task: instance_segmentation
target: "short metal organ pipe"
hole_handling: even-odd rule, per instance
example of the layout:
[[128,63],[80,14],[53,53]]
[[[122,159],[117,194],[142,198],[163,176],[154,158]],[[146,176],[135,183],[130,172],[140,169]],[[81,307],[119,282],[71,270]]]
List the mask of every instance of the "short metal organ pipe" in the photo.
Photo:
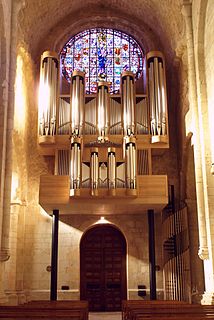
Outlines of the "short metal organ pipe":
[[108,150],[108,167],[107,165],[108,171],[108,186],[109,192],[111,195],[115,195],[116,189],[116,157],[115,148],[111,147],[109,147]]
[[84,73],[80,71],[75,71],[72,73],[71,86],[71,100],[70,98],[71,104],[71,134],[76,136],[80,136],[83,134],[84,114]]
[[49,51],[45,51],[41,57],[40,72],[39,98],[39,136],[54,136],[56,133],[56,118],[58,101],[59,75],[59,59],[57,53]]
[[80,194],[81,178],[81,139],[77,137],[72,137],[71,140],[71,145],[70,164],[70,190],[71,195],[78,195]]
[[97,122],[98,134],[98,138],[101,142],[105,142],[108,138],[109,128],[109,100],[108,83],[103,81],[104,82],[98,82],[98,91],[97,96],[98,94],[97,101]]
[[163,137],[167,135],[167,105],[166,88],[165,67],[165,63],[164,58],[161,52],[155,51],[156,52],[151,52],[147,54],[147,60],[148,82],[148,90],[150,110],[152,142],[166,142]]
[[136,194],[136,180],[137,173],[136,168],[136,138],[132,137],[126,137],[125,140],[125,150],[126,170],[126,183],[127,193],[130,194]]
[[98,152],[98,148],[93,148],[91,149],[90,166],[90,176],[91,194],[94,195],[98,195],[99,176],[99,163]]
[[134,75],[132,72],[126,71],[122,73],[122,93],[123,113],[123,120],[124,134],[125,136],[129,136],[135,134],[135,100]]

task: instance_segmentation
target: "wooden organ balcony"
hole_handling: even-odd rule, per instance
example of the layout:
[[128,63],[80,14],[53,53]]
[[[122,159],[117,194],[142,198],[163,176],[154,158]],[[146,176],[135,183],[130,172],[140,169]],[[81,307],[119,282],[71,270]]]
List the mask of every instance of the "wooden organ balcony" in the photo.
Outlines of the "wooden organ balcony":
[[[56,57],[53,53],[43,53],[41,65],[40,83],[44,84],[48,78],[50,88],[54,85],[53,89],[49,90],[56,98],[56,102],[51,104],[52,95],[47,104],[39,114],[39,126],[38,149],[41,155],[55,157],[55,171],[53,175],[44,175],[40,176],[39,202],[45,211],[51,214],[54,209],[58,209],[61,214],[133,214],[146,212],[149,208],[160,212],[168,202],[168,184],[166,175],[152,175],[152,149],[169,148],[167,113],[166,102],[166,91],[164,67],[164,60],[160,52],[148,55],[147,75],[147,94],[135,94],[134,85],[134,78],[131,72],[125,72],[121,77],[121,94],[108,95],[108,84],[103,82],[98,83],[98,94],[84,95],[84,73],[74,71],[71,86],[71,95],[57,95],[58,78],[56,69],[58,65]],[[54,67],[51,80],[46,73]]]
[[99,215],[118,214],[134,214],[147,212],[147,210],[151,208],[157,211],[162,210],[168,202],[168,190],[167,175],[147,175],[137,176],[137,184],[138,186],[136,195],[127,195],[125,188],[117,188],[115,196],[110,194],[110,196],[107,188],[100,188],[96,196],[92,196],[89,188],[80,188],[80,195],[76,196],[77,195],[70,196],[70,176],[48,175],[42,175],[40,179],[40,184],[39,203],[47,213],[52,213],[55,208],[59,209],[61,214],[95,214]]

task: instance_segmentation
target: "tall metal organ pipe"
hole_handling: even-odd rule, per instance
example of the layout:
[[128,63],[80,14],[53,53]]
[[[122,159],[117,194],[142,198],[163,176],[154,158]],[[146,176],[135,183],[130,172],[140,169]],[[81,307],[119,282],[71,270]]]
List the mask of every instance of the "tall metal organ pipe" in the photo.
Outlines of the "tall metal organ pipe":
[[59,58],[56,52],[46,51],[41,55],[40,74],[39,97],[39,136],[54,136],[56,133],[56,122],[58,99],[59,77]]
[[116,157],[115,148],[111,147],[109,147],[108,150],[108,167],[107,165],[108,173],[108,185],[109,193],[113,195],[115,195],[116,187]]
[[102,142],[108,140],[109,126],[109,102],[108,83],[106,82],[98,82],[97,101],[97,121],[98,135],[98,139]]
[[81,136],[83,132],[84,118],[84,73],[80,71],[73,71],[72,75],[71,84],[71,100],[70,98],[71,104],[71,131],[72,135],[79,136]]
[[78,195],[80,194],[81,178],[81,138],[77,137],[71,137],[71,144],[70,163],[70,194],[73,195]]
[[125,140],[125,150],[126,170],[126,183],[127,193],[130,194],[136,194],[136,180],[137,174],[136,155],[136,138],[132,136],[133,137],[126,137]]
[[129,71],[126,71],[122,73],[122,84],[121,86],[122,90],[122,94],[123,114],[123,119],[124,135],[126,136],[130,136],[134,134],[135,134],[135,98],[134,77],[134,73],[133,73]]
[[91,148],[90,165],[90,176],[91,194],[93,195],[97,195],[98,193],[99,175],[99,165],[98,152],[98,148]]
[[151,52],[147,54],[148,91],[149,97],[149,101],[151,122],[151,126],[152,142],[157,142],[162,141],[160,137],[167,136],[167,126],[168,128],[167,119],[167,103],[166,86],[165,67],[165,63],[164,58],[161,52],[155,51],[156,52]]

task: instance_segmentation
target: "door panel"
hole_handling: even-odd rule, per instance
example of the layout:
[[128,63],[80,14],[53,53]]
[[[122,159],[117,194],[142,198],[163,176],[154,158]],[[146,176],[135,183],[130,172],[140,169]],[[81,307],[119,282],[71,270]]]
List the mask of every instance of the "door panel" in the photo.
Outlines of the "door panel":
[[89,311],[117,311],[121,310],[121,301],[126,298],[126,242],[124,237],[120,231],[111,225],[104,225],[100,226],[97,226],[86,232],[81,241],[80,249],[81,285],[81,299],[89,300]]

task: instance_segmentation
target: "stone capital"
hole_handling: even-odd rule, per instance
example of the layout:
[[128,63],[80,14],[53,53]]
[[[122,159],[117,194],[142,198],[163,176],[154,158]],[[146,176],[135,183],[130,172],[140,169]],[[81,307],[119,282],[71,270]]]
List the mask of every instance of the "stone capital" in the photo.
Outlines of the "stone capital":
[[214,305],[214,292],[205,292],[203,295],[201,302],[202,305]]
[[9,251],[9,249],[1,249],[0,252],[0,261],[3,262],[9,260],[10,256]]
[[199,258],[202,260],[208,260],[209,258],[209,252],[207,247],[200,247],[198,253]]
[[186,17],[191,17],[192,15],[192,5],[191,1],[187,0],[183,0],[182,10],[181,11],[183,15],[186,19]]

